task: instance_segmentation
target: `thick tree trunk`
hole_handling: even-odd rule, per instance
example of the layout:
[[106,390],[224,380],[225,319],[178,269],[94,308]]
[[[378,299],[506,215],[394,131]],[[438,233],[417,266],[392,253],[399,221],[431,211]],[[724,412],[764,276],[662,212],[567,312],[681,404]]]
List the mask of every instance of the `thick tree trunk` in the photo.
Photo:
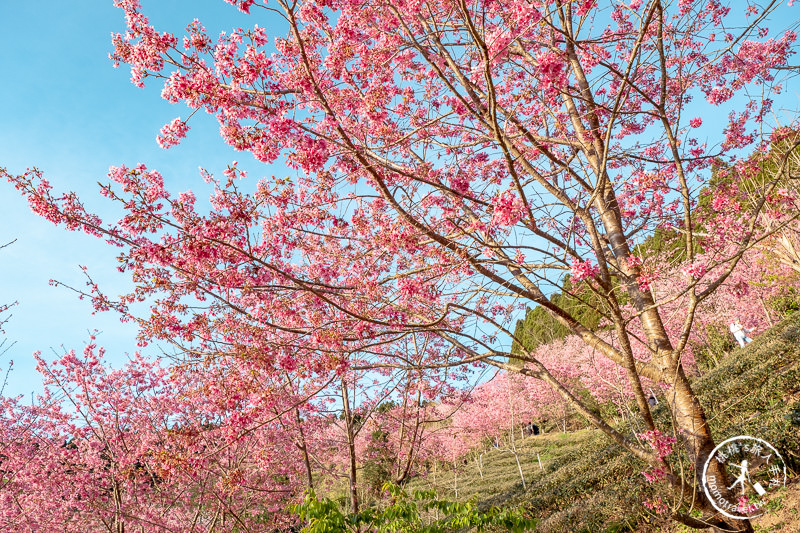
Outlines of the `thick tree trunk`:
[[[607,196],[601,214],[614,255],[619,263],[626,266],[623,271],[627,278],[626,289],[633,305],[640,313],[641,326],[653,355],[652,359],[659,371],[662,381],[671,386],[666,397],[676,426],[684,440],[684,447],[693,467],[696,488],[702,487],[702,474],[705,464],[715,445],[705,413],[696,395],[692,389],[680,361],[680,354],[675,354],[673,347],[651,293],[640,289],[638,284],[636,267],[627,267],[627,258],[631,255],[627,240],[624,235],[615,200],[611,192],[611,199]],[[734,520],[717,513],[702,491],[696,496],[699,506],[704,510],[715,515],[714,519],[719,521],[719,526],[729,531],[751,532],[752,528],[748,520]],[[708,467],[707,473],[726,483],[728,479],[725,469],[713,459]]]
[[[682,435],[685,439],[685,449],[694,468],[694,479],[696,487],[702,487],[702,475],[705,464],[715,445],[704,411],[692,389],[680,364],[671,376],[665,375],[665,380],[672,388],[667,394],[667,399],[677,427],[682,431]],[[719,480],[723,480],[722,485],[723,493],[729,500],[736,500],[726,489],[729,481],[725,469],[715,459],[709,463],[707,474],[715,476]],[[733,531],[749,532],[753,530],[747,520],[731,520],[719,514],[718,519],[732,527]],[[707,500],[703,492],[697,496],[702,500],[703,507],[710,511],[714,508]]]
[[[661,374],[662,380],[671,387],[666,396],[675,424],[684,440],[684,448],[693,467],[695,487],[702,487],[702,474],[705,464],[715,445],[705,413],[687,378],[679,358],[674,353],[657,309],[652,308],[653,303],[649,293],[637,290],[642,305],[641,309],[649,309],[642,313],[642,324],[645,334],[655,353],[653,359]],[[727,530],[748,532],[753,530],[747,520],[733,520],[717,514],[702,491],[697,496],[702,509],[714,514],[724,524],[728,526]],[[724,467],[714,460],[709,463],[707,473],[723,481],[723,486],[727,486],[728,477]]]

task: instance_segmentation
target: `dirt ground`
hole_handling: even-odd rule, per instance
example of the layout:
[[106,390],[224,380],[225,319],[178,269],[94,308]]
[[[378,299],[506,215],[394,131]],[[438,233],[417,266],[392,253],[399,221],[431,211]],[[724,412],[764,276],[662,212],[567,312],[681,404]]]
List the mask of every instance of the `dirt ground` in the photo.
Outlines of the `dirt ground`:
[[752,522],[756,533],[800,533],[800,481],[794,480],[794,482],[790,484],[770,498],[767,507],[766,513]]
[[[794,478],[784,488],[777,491],[767,499],[766,511],[763,515],[752,521],[755,533],[800,533],[800,479]],[[696,531],[680,525],[672,524],[661,530],[661,533],[687,533]]]

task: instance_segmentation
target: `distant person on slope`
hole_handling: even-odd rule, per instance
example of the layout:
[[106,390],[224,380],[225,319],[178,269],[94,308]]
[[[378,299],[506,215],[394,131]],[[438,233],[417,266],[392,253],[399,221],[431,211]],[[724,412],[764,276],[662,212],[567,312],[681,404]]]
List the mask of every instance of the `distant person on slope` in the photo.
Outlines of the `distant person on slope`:
[[740,322],[737,317],[729,327],[731,332],[741,347],[744,347],[748,343],[752,342],[752,339],[745,335],[753,330],[751,329],[746,329]]

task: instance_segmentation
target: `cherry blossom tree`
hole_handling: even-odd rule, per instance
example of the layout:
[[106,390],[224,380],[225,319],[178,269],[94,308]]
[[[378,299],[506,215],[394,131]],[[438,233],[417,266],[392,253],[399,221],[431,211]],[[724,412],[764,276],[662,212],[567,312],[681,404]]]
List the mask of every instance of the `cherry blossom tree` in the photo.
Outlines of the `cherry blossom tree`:
[[[655,430],[641,380],[664,383],[674,423],[686,436],[680,444],[698,474],[714,446],[708,421],[682,365],[698,307],[726,281],[746,250],[755,244],[754,224],[788,168],[783,162],[736,224],[739,235],[727,253],[698,257],[697,194],[715,166],[740,164],[744,150],[766,150],[770,105],[794,70],[789,63],[796,35],[773,18],[778,2],[748,2],[744,14],[719,1],[495,1],[271,2],[229,1],[255,19],[251,29],[238,28],[213,40],[198,21],[188,25],[184,39],[152,27],[136,0],[118,0],[129,29],[114,38],[114,62],[129,64],[135,85],[161,78],[164,98],[216,116],[224,141],[264,162],[285,161],[291,175],[244,187],[243,172],[233,163],[221,179],[202,173],[213,189],[209,214],[196,209],[194,193],[169,194],[161,174],[144,166],[112,168],[102,194],[127,210],[118,223],[104,223],[73,194],[57,195],[38,171],[10,177],[36,211],[54,222],[102,237],[121,247],[121,269],[131,273],[137,288],[114,300],[91,283],[87,291],[98,309],[113,308],[142,324],[142,343],[159,338],[203,359],[226,354],[258,363],[259,372],[322,376],[351,369],[463,369],[479,362],[543,381],[616,443],[655,467],[669,468],[661,457],[593,412],[534,353],[514,354],[525,366],[509,365],[512,318],[527,305],[543,307],[583,343],[622,370],[646,429]],[[659,226],[681,231],[685,256],[684,313],[677,330],[668,330],[661,302],[647,286],[652,277],[634,251],[637,243]],[[667,471],[667,478],[684,500],[671,516],[690,526],[750,530],[748,522],[730,523],[709,505],[694,478]],[[547,297],[562,288],[565,274],[579,290],[594,293],[614,343]],[[418,333],[435,337],[444,348],[409,358],[395,345]],[[167,148],[188,133],[187,121],[176,119],[163,128],[158,141]],[[259,12],[282,17],[289,33],[274,39],[257,23]],[[135,318],[131,304],[152,301],[150,312]],[[725,478],[714,461],[709,469]],[[709,116],[727,117],[712,125]]]
[[[750,157],[734,166],[719,168],[714,178],[713,189],[699,199],[703,205],[701,216],[709,234],[705,241],[707,249],[729,254],[742,237],[747,218],[744,214],[763,197],[765,203],[754,228],[757,241],[754,248],[745,254],[741,263],[726,282],[728,290],[721,292],[722,297],[739,300],[739,306],[754,302],[747,310],[742,310],[751,320],[750,326],[758,329],[773,325],[774,320],[769,309],[770,303],[796,289],[800,270],[800,221],[797,214],[800,209],[800,189],[797,181],[800,176],[800,134],[795,130],[783,127],[772,134],[773,141],[769,149],[753,153]],[[772,182],[776,174],[783,174],[776,187],[767,194],[765,190]]]
[[[363,493],[373,497],[386,482],[402,483],[422,471],[422,465],[431,455],[431,426],[441,422],[440,414],[430,402],[455,391],[453,385],[443,376],[429,370],[409,370],[400,372],[379,368],[368,370],[349,370],[341,373],[334,389],[326,393],[339,396],[333,405],[341,410],[338,416],[327,415],[320,418],[315,432],[308,437],[313,447],[312,455],[327,477],[345,478],[349,486],[351,511],[358,512]],[[407,358],[422,358],[425,351],[437,349],[435,339],[430,336],[414,335],[396,344]],[[365,361],[353,353],[350,363],[354,368]]]
[[295,522],[286,511],[286,504],[299,501],[302,490],[301,464],[287,433],[261,415],[257,426],[247,421],[248,411],[261,409],[254,401],[244,402],[204,374],[201,393],[190,375],[174,373],[136,354],[123,369],[111,370],[104,361],[102,349],[91,342],[80,355],[70,351],[52,364],[38,358],[46,390],[32,405],[24,405],[19,399],[3,398],[0,422],[0,445],[2,477],[0,484],[0,526],[7,531],[161,531],[192,532],[241,531],[269,531]]

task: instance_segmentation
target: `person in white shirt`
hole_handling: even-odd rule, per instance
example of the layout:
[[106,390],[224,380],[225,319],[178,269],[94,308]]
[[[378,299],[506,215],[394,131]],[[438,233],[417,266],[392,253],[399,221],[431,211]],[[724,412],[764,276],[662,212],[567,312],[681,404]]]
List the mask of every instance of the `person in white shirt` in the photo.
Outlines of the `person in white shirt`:
[[736,318],[733,323],[730,324],[730,330],[734,337],[742,348],[748,343],[753,341],[745,334],[752,331],[752,329],[746,329],[740,322],[738,318]]

